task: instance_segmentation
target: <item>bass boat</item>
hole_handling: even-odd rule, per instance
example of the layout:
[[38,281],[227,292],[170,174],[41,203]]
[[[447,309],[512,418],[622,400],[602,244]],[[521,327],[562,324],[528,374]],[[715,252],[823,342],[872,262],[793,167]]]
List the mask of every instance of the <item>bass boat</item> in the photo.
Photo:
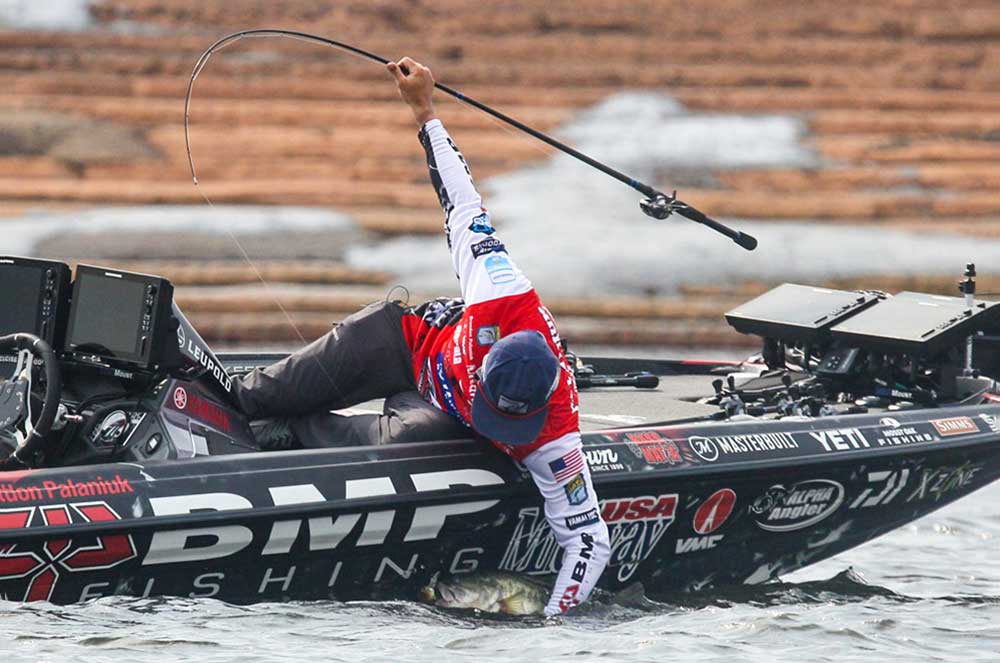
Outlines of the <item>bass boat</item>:
[[[236,603],[293,599],[417,599],[422,588],[440,578],[480,573],[526,574],[544,580],[560,567],[560,551],[547,525],[538,493],[526,471],[482,439],[261,453],[248,422],[230,403],[231,380],[282,355],[260,353],[214,354],[172,300],[173,286],[164,278],[90,266],[69,267],[57,262],[5,256],[0,261],[0,345],[6,379],[0,385],[0,430],[10,456],[0,477],[0,595],[8,600],[70,603],[108,595],[212,597]],[[761,352],[745,362],[576,358],[584,447],[611,537],[611,560],[598,586],[614,592],[640,582],[650,597],[737,584],[763,583],[871,540],[986,486],[1000,475],[1000,390],[991,375],[1000,373],[995,331],[1000,325],[1000,305],[975,299],[972,265],[959,297],[833,290],[785,284],[727,313],[735,330],[761,337]]]

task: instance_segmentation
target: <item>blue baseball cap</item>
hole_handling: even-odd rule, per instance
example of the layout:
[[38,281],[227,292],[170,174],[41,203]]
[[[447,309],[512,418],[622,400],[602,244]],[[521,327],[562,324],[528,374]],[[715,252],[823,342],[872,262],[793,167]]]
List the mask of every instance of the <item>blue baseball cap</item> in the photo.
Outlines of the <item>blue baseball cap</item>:
[[548,411],[548,401],[558,384],[560,368],[557,358],[541,333],[534,329],[516,332],[497,341],[486,355],[481,369],[479,386],[472,405],[472,423],[475,430],[487,438],[510,445],[529,444],[537,438],[544,426]]

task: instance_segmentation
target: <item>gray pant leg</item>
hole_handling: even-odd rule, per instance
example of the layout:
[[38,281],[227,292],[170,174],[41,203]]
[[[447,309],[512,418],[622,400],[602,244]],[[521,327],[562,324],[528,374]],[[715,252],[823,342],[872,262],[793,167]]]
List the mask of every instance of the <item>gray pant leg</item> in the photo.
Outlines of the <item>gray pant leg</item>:
[[291,426],[302,446],[312,448],[372,445],[468,438],[473,433],[458,420],[423,400],[418,391],[410,390],[387,397],[383,409],[383,414],[364,414],[345,416],[327,412],[299,418],[292,420]]
[[405,309],[393,302],[377,302],[348,317],[330,332],[284,359],[263,369],[257,369],[235,382],[234,392],[243,412],[252,419],[301,416],[332,409],[339,409],[415,388],[411,354],[405,342],[400,323]]

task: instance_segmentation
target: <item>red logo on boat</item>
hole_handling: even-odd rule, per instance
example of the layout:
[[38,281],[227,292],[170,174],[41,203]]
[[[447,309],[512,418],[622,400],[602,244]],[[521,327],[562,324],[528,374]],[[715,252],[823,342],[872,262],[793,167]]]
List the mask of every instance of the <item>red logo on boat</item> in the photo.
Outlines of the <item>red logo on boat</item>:
[[660,433],[653,431],[640,431],[625,433],[626,445],[636,456],[644,458],[649,464],[660,464],[667,463],[671,465],[680,463],[682,459],[680,452],[675,442],[664,437]]
[[665,494],[657,496],[652,495],[602,501],[602,516],[605,522],[610,525],[620,522],[644,522],[668,520],[673,521],[675,515],[678,499],[677,494]]
[[[136,556],[136,549],[130,534],[83,537],[84,544],[75,543],[75,539],[50,539],[34,550],[16,550],[21,544],[0,544],[0,581],[28,578],[27,587],[23,596],[24,601],[50,600],[61,571],[74,572],[111,568]],[[28,528],[38,511],[44,526],[67,526],[72,524],[74,517],[85,522],[99,522],[120,520],[120,516],[104,502],[82,502],[73,504],[0,510],[0,530]]]
[[979,429],[974,420],[966,416],[943,419],[931,420],[930,422],[941,436],[950,436],[979,433]]
[[701,504],[694,515],[693,528],[696,533],[703,535],[710,534],[723,525],[733,510],[736,500],[736,495],[733,490],[726,488],[715,492]]
[[174,404],[179,410],[183,410],[187,407],[188,398],[187,393],[183,387],[177,387],[174,392],[173,397]]

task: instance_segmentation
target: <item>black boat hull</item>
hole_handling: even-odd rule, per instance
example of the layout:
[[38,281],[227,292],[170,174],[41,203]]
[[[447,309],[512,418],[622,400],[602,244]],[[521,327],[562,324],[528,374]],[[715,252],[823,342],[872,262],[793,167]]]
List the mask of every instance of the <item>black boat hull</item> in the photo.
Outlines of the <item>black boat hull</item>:
[[[70,603],[110,594],[212,597],[235,603],[296,599],[413,598],[434,576],[498,570],[546,576],[558,569],[559,551],[544,520],[540,498],[527,473],[487,444],[471,440],[381,447],[232,455],[212,458],[43,470],[0,476],[0,595],[8,599]],[[638,428],[585,434],[585,447],[612,539],[612,558],[599,586],[614,591],[641,580],[650,596],[769,580],[870,540],[983,487],[1000,477],[999,407],[976,406],[900,414]]]

